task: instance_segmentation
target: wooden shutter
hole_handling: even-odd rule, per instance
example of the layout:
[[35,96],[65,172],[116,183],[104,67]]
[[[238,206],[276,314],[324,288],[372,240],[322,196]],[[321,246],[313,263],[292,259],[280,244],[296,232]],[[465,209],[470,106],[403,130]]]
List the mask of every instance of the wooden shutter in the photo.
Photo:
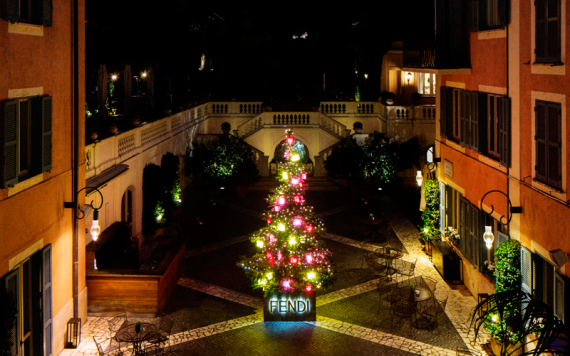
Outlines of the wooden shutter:
[[14,100],[2,102],[2,117],[0,117],[1,128],[0,137],[0,169],[1,175],[0,180],[1,188],[5,188],[12,186],[18,182],[19,166],[19,139],[18,135],[19,129],[19,110],[18,101]]
[[478,131],[478,135],[479,141],[478,139],[479,152],[484,153],[482,154],[487,154],[487,135],[488,107],[487,109],[488,101],[488,94],[486,93],[480,92],[478,96],[478,110],[479,116],[478,120],[479,126]]
[[52,0],[42,0],[42,25],[48,27],[52,27],[52,17],[53,9]]
[[1,13],[2,19],[12,23],[15,23],[19,21],[19,0],[1,0],[2,2]]
[[440,230],[441,234],[445,234],[446,224],[446,216],[445,212],[446,196],[445,186],[440,180],[439,184],[440,198],[440,212],[439,216],[440,222]]
[[548,179],[547,184],[558,189],[562,189],[562,172],[561,149],[562,145],[561,136],[561,109],[560,104],[550,104],[547,108],[548,121],[546,122],[547,140],[548,143],[547,148],[547,177]]
[[544,277],[544,259],[538,254],[536,253],[532,255],[533,257],[533,297],[537,300],[544,302],[546,302],[544,299],[544,285],[543,281]]
[[52,311],[52,277],[51,268],[52,264],[51,259],[52,256],[51,251],[51,245],[47,245],[42,251],[43,260],[42,263],[42,298],[43,320],[43,332],[44,356],[52,356],[53,354],[52,346],[53,342]]
[[560,54],[561,47],[560,24],[560,0],[535,0],[536,25],[535,32],[535,46],[536,62],[549,63],[559,63],[561,59]]
[[504,27],[508,25],[510,16],[509,1],[507,0],[498,0],[499,21],[499,26]]
[[468,7],[469,16],[468,31],[471,32],[478,32],[479,30],[479,0],[469,0]]
[[440,108],[439,106],[440,114],[440,136],[443,137],[447,137],[447,87],[441,85],[440,90]]
[[500,156],[499,160],[502,165],[509,168],[510,162],[510,123],[511,119],[510,110],[510,97],[499,97],[497,101],[498,109],[498,150],[497,150]]
[[554,279],[554,313],[563,323],[565,320],[565,315],[564,308],[565,310],[564,299],[565,294],[564,292],[565,286],[565,282],[563,278],[556,272],[554,274],[555,281]]
[[547,107],[545,103],[537,100],[535,110],[535,133],[536,149],[535,164],[536,179],[544,183],[547,183],[547,167],[548,161],[547,150],[548,146],[547,137]]
[[481,217],[479,209],[473,205],[471,205],[472,217],[471,233],[472,243],[472,262],[473,266],[478,270],[480,265],[480,241],[481,235],[480,221]]
[[470,101],[470,92],[466,91],[461,91],[460,94],[461,109],[460,112],[460,141],[461,145],[465,147],[469,145],[469,141],[468,137],[469,133],[469,123]]
[[479,152],[479,99],[480,93],[476,92],[471,92],[471,101],[470,124],[470,140],[469,144],[471,149],[476,152]]
[[447,112],[446,117],[447,121],[446,124],[446,137],[451,140],[454,136],[454,126],[453,122],[454,118],[454,108],[453,104],[454,100],[454,88],[450,87],[446,87],[447,92],[446,97],[447,101],[446,106],[447,104]]
[[16,307],[16,317],[15,322],[9,332],[11,344],[11,356],[18,356],[20,353],[20,334],[20,321],[19,298],[19,269],[16,269],[8,274],[5,278],[5,284],[6,294],[14,299]]
[[469,204],[466,199],[462,198],[460,198],[460,221],[459,225],[460,243],[459,242],[461,254],[462,253],[466,258],[466,251],[465,253],[466,246],[466,242],[467,232],[466,223],[467,205]]
[[530,295],[532,294],[532,256],[531,252],[527,249],[521,246],[521,290],[526,293]]
[[52,97],[47,96],[42,98],[42,165],[42,172],[46,172],[52,170]]

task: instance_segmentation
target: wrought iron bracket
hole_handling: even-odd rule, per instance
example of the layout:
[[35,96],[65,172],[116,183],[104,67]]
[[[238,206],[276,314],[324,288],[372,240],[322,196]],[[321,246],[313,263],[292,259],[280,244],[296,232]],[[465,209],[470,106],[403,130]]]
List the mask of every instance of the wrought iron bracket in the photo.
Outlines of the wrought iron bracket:
[[[102,208],[104,199],[102,193],[97,188],[93,187],[84,187],[76,193],[76,199],[79,194],[82,191],[86,189],[91,189],[95,190],[99,194],[101,198],[101,202],[99,206],[97,207],[94,206],[94,200],[91,200],[90,205],[92,209],[96,212],[98,212],[98,210]],[[64,208],[75,209],[76,209],[75,213],[75,217],[78,219],[83,219],[85,216],[85,212],[78,206],[76,206],[74,202],[64,202]]]
[[[488,194],[496,192],[504,195],[507,199],[507,218],[504,214],[500,217],[499,221],[502,225],[507,226],[512,219],[513,214],[522,214],[522,207],[519,206],[513,207],[511,202],[508,196],[503,192],[499,190],[491,190],[485,194],[481,200],[480,207],[481,211],[487,216],[491,216],[494,211],[494,207],[491,203],[491,210],[488,214],[483,208],[483,202],[485,198]],[[503,219],[506,219],[506,222],[503,222]]]

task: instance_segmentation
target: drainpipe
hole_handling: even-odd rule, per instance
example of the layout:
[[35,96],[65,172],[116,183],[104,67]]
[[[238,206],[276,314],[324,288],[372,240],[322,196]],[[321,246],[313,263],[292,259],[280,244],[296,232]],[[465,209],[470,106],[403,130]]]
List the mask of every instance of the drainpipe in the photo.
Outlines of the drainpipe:
[[[73,18],[72,29],[73,27],[73,45],[73,100],[73,150],[72,155],[73,159],[72,166],[73,177],[72,184],[72,194],[74,206],[78,205],[78,198],[77,194],[79,181],[79,172],[78,168],[79,162],[79,75],[79,41],[78,20],[79,12],[78,0],[72,0]],[[78,270],[79,248],[79,221],[75,216],[75,209],[73,212],[73,300],[73,318],[79,318],[78,301],[78,282],[79,274]]]
[[[510,93],[509,88],[509,25],[507,22],[506,29],[506,50],[507,48],[506,57],[506,81],[507,79],[506,88],[506,94],[508,98]],[[509,196],[509,181],[510,169],[509,171],[510,164],[510,160],[507,164],[506,169],[507,175],[506,173],[507,184],[506,188],[507,202],[507,219],[509,216],[509,205],[508,203],[510,199]],[[507,227],[508,231],[507,232],[510,240],[510,221]],[[513,150],[509,149],[509,154],[512,158],[512,151]],[[509,137],[509,144],[511,140]]]

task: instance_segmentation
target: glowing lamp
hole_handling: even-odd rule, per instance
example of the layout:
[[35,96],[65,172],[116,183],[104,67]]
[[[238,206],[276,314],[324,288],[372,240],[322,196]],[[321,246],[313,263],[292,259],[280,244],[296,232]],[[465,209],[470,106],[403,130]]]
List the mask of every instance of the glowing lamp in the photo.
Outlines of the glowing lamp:
[[294,185],[296,185],[300,183],[299,178],[295,177],[294,176],[291,180],[291,184]]
[[290,263],[294,265],[298,264],[299,261],[298,257],[292,256],[290,259]]
[[296,162],[300,160],[300,156],[297,154],[295,154],[291,156],[291,160],[294,162]]
[[98,218],[99,212],[98,210],[94,210],[92,225],[90,231],[93,241],[97,241],[98,237],[100,233],[100,227],[98,223]]
[[117,75],[113,74],[112,76],[111,74],[111,79],[112,81],[116,81],[117,79]]
[[272,259],[273,257],[273,253],[269,251],[268,253],[267,251],[266,258],[268,259]]
[[419,187],[420,186],[421,186],[423,181],[423,177],[422,176],[421,171],[418,170],[417,173],[416,177],[416,181]]
[[286,142],[289,145],[293,145],[295,143],[295,139],[292,137],[287,137]]
[[286,279],[282,281],[282,285],[284,289],[290,289],[291,287],[291,280],[287,279]]
[[291,245],[295,245],[297,242],[295,237],[293,236],[291,236],[289,240],[289,244]]
[[279,197],[278,200],[278,204],[281,205],[285,205],[286,201],[287,200],[283,197]]
[[316,273],[314,272],[311,272],[307,273],[307,278],[310,279],[314,279],[316,277]]
[[302,188],[303,187],[303,183],[299,183],[299,187]]
[[142,72],[141,76],[144,78],[146,78],[147,74],[146,72]]
[[283,172],[282,174],[282,178],[284,179],[288,179],[288,173],[287,172]]
[[278,225],[278,230],[281,231],[285,231],[285,225],[281,223]]
[[428,228],[427,227],[423,229],[424,233],[428,233]]
[[312,263],[314,259],[313,260],[313,255],[311,254],[307,254],[306,256],[306,260],[308,264],[312,264]]
[[293,219],[293,226],[298,227],[300,227],[302,224],[302,219],[297,217]]
[[492,232],[492,227],[490,226],[485,226],[485,231],[483,235],[483,238],[486,244],[486,247],[489,249],[493,248],[494,236]]
[[256,246],[260,248],[263,248],[264,244],[264,242],[260,240],[259,239],[256,243]]
[[296,195],[295,197],[294,195],[294,202],[297,204],[301,203],[302,199],[301,196]]
[[275,206],[274,209],[275,212],[279,212],[281,209],[281,207],[279,206]]
[[313,289],[311,285],[307,285],[305,288],[306,293],[307,292],[311,292]]
[[301,175],[301,179],[306,180],[307,178],[307,173],[302,173]]

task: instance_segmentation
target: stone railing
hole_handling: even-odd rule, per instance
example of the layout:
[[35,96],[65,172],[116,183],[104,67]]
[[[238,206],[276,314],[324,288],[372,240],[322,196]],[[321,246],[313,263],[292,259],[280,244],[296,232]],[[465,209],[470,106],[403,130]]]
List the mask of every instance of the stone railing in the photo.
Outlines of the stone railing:
[[327,116],[319,112],[265,112],[253,118],[238,126],[237,131],[241,137],[245,137],[250,135],[264,127],[270,127],[273,125],[285,126],[283,125],[294,126],[301,126],[310,125],[321,128],[340,138],[345,137],[347,133],[346,126]]
[[[85,148],[86,168],[86,178],[88,179],[142,151],[149,147],[157,144],[181,133],[192,132],[192,127],[207,119],[203,105],[196,107],[150,123],[144,123],[140,126],[103,139],[95,143],[88,144]],[[189,139],[185,136],[183,140]],[[177,152],[178,155],[184,152]]]
[[390,106],[378,103],[380,109],[379,113],[382,120],[411,120],[409,119],[418,120],[418,119],[425,120],[431,120],[435,119],[435,115],[436,113],[434,105],[420,106]]
[[323,113],[328,115],[343,114],[378,114],[379,103],[370,101],[365,102],[345,101],[332,101],[330,102],[321,102],[319,111]]
[[219,115],[240,115],[255,114],[259,114],[263,112],[263,102],[237,102],[231,101],[229,102],[209,102],[204,105],[207,111],[207,113]]

